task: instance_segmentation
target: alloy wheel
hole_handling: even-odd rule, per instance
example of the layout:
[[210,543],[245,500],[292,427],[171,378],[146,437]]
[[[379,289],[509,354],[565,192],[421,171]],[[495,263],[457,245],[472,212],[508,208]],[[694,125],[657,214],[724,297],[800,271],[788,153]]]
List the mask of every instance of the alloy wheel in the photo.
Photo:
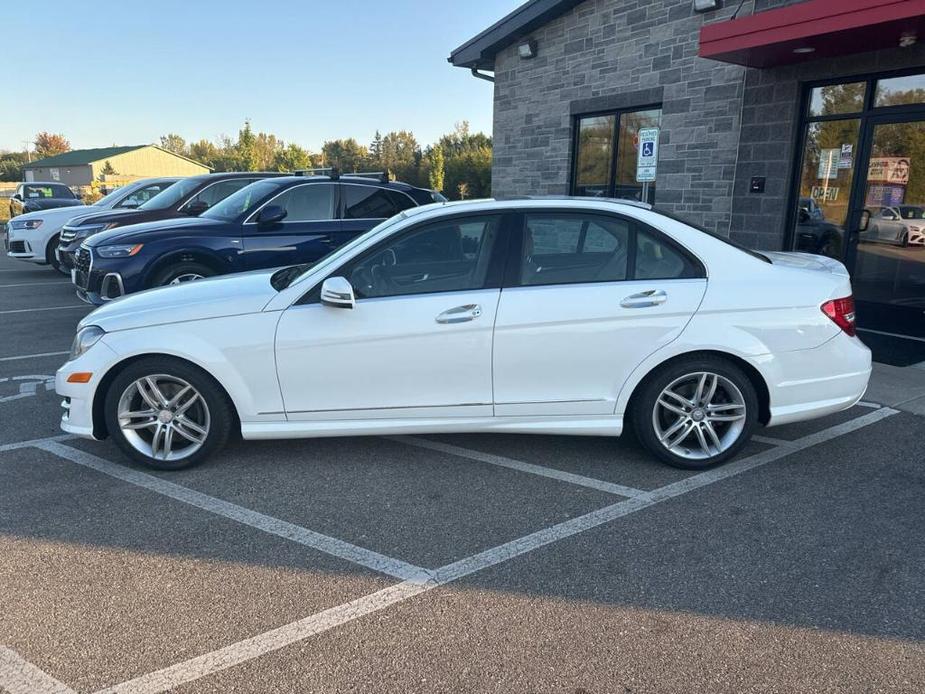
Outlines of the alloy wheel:
[[203,279],[204,277],[203,275],[196,273],[183,273],[173,278],[168,284],[171,285],[175,285],[187,282]]
[[176,461],[190,456],[202,447],[208,438],[211,422],[209,409],[204,398],[192,385],[182,379],[165,374],[155,374],[134,380],[123,392],[119,400],[117,410],[118,424],[126,440],[135,450],[155,460]]
[[728,378],[712,372],[695,372],[676,378],[664,388],[657,399],[652,414],[652,421],[657,439],[669,452],[689,460],[704,460],[720,455],[734,445],[744,430],[746,421],[746,409],[745,398],[737,386]]

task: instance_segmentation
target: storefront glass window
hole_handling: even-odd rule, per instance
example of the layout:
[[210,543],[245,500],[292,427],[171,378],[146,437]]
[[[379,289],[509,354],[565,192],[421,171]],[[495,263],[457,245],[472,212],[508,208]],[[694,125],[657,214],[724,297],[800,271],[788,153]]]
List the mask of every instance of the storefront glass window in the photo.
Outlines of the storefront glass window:
[[647,109],[636,111],[626,111],[610,114],[582,117],[577,120],[577,139],[575,152],[573,194],[581,196],[627,198],[655,203],[656,181],[642,182],[637,181],[637,167],[639,140],[639,130],[646,128],[658,128],[660,124],[661,109]]
[[838,84],[814,88],[811,93],[810,104],[809,108],[811,117],[835,115],[861,112],[864,107],[864,101],[866,82],[853,82],[855,83]]
[[579,121],[575,191],[575,195],[597,197],[607,196],[611,187],[612,162],[614,150],[614,131],[616,115],[581,118]]
[[875,107],[891,106],[906,104],[916,104],[925,103],[925,74],[879,80],[876,87],[875,100]]

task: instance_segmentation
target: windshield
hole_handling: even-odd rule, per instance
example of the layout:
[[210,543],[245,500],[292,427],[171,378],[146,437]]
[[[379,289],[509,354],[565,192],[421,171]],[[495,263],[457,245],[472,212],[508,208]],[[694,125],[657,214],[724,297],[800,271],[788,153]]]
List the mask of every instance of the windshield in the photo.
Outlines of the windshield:
[[760,253],[748,248],[741,244],[725,236],[719,234],[706,228],[681,218],[670,212],[653,207],[653,211],[675,221],[679,222],[706,234],[711,237],[730,245],[739,250],[766,263],[771,263],[770,259]]
[[279,188],[279,184],[269,180],[262,180],[248,185],[240,189],[201,214],[200,217],[224,221],[233,221],[243,214],[248,212],[267,196],[271,194]]
[[332,262],[348,253],[371,237],[407,219],[408,215],[403,211],[382,222],[368,231],[358,236],[343,246],[334,250],[323,256],[295,276],[287,277],[289,281],[285,283],[277,282],[280,286],[275,288],[281,290],[296,283],[302,279],[307,272],[317,266]]
[[202,183],[202,179],[198,178],[190,178],[179,181],[170,186],[140,206],[139,209],[149,210],[156,209],[165,209],[178,203],[191,193]]
[[68,186],[57,184],[41,184],[39,185],[27,185],[23,187],[23,194],[25,199],[59,198],[70,199],[76,198]]

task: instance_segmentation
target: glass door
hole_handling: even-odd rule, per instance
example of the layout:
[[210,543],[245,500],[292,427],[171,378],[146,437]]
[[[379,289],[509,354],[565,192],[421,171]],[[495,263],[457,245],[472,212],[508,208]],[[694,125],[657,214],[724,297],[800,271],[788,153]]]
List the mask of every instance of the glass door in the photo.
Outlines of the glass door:
[[871,118],[865,126],[864,158],[860,165],[862,206],[870,215],[867,229],[856,232],[856,241],[850,244],[847,262],[851,270],[859,324],[864,328],[925,338],[925,117],[906,116],[901,118],[881,117]]

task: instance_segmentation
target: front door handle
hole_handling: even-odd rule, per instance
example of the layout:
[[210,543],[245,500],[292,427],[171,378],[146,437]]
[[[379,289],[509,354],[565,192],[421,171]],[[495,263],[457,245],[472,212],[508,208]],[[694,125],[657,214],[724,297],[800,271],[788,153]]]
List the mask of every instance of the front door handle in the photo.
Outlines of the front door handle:
[[436,317],[436,322],[442,324],[452,324],[466,322],[473,320],[481,315],[481,307],[475,303],[456,307],[443,312]]
[[666,291],[652,289],[625,297],[621,302],[621,306],[625,308],[635,308],[650,307],[662,304],[667,301],[668,297]]

